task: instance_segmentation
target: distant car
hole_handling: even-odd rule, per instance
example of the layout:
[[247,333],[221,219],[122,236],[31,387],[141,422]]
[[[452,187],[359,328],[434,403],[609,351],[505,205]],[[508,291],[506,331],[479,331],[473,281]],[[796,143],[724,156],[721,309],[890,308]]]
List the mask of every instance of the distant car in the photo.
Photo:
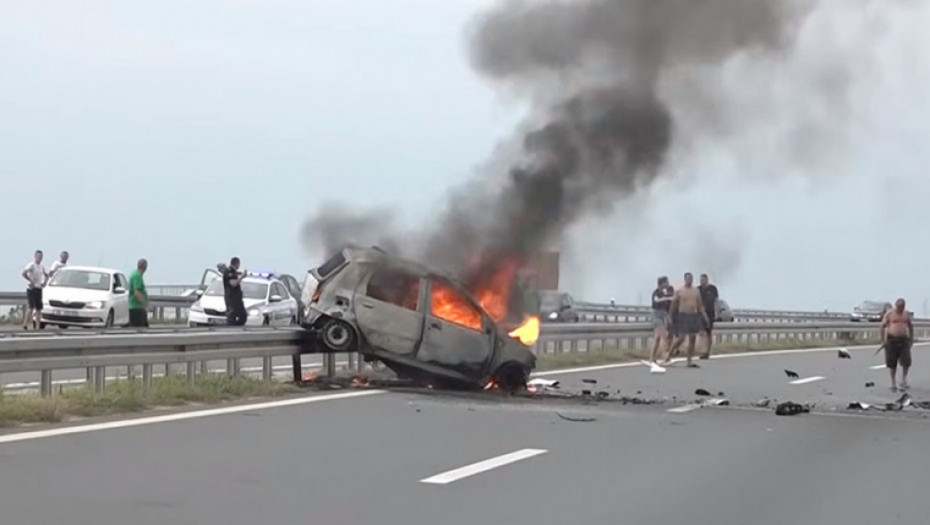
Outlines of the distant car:
[[55,325],[61,328],[74,327],[99,327],[106,328],[129,325],[128,294],[128,281],[125,275],[116,270],[105,268],[74,266],[68,266],[60,269],[51,279],[43,294],[43,309],[41,317],[41,326]]
[[392,256],[377,248],[347,247],[310,272],[316,284],[308,305],[305,327],[318,333],[321,346],[330,351],[358,351],[367,359],[382,362],[401,376],[445,380],[453,383],[482,386],[492,379],[505,388],[515,388],[524,385],[535,364],[535,356],[528,347],[506,333],[460,283],[438,271]]
[[[299,321],[299,307],[297,298],[290,293],[284,283],[276,277],[265,274],[248,274],[242,281],[243,301],[248,314],[246,326],[276,326],[297,325]],[[202,293],[196,292],[201,297],[191,305],[188,322],[189,326],[214,326],[227,324],[224,290],[222,279],[214,279]]]
[[721,299],[717,299],[715,304],[716,322],[734,322],[734,315],[727,302]]
[[540,319],[544,322],[579,322],[581,317],[574,305],[574,301],[571,294],[553,291],[544,291],[540,293]]
[[868,301],[864,301],[855,307],[851,315],[850,320],[854,322],[881,322],[887,312],[893,309],[893,305],[888,302]]

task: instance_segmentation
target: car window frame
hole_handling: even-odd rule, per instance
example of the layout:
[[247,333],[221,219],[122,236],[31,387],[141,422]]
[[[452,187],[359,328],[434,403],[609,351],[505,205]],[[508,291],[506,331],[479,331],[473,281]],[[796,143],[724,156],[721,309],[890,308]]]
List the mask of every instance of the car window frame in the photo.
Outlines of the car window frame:
[[[481,306],[466,290],[445,277],[434,275],[430,275],[427,279],[428,292],[426,298],[426,315],[436,319],[442,322],[449,323],[458,327],[480,333],[485,332],[490,323],[490,316]],[[480,326],[478,329],[439,316],[434,313],[432,308],[433,286],[435,282],[441,282],[450,288],[457,294],[463,298],[472,308],[478,312],[480,319]]]
[[[370,271],[363,282],[364,290],[364,296],[372,300],[397,307],[406,311],[420,314],[424,313],[423,288],[424,280],[422,275],[417,272],[402,268],[387,265],[385,266],[377,266]],[[403,304],[403,302],[399,303],[380,297],[370,295],[369,290],[373,280],[381,273],[389,272],[400,274],[416,281],[417,288],[416,299],[416,308],[410,308]]]

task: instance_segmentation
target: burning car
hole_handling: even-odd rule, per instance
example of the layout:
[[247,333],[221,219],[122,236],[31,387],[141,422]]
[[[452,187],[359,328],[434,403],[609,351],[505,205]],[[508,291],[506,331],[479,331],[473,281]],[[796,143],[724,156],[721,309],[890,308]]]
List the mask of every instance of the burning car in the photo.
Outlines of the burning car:
[[315,283],[315,290],[310,298],[304,326],[318,333],[323,350],[334,352],[357,351],[369,360],[379,360],[401,376],[445,380],[452,383],[482,386],[497,383],[506,389],[523,386],[535,364],[535,356],[526,345],[534,343],[538,332],[538,319],[530,318],[527,323],[508,333],[475,296],[492,297],[491,292],[474,295],[453,279],[436,270],[392,256],[378,248],[347,247],[310,272],[309,281]]

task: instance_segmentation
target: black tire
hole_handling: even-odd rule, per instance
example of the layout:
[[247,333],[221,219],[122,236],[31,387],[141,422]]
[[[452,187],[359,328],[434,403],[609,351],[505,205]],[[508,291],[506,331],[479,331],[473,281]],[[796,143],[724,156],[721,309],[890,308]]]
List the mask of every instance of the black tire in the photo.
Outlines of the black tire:
[[339,352],[351,350],[355,342],[355,335],[354,331],[350,325],[344,321],[336,319],[330,319],[324,323],[320,331],[320,336],[324,345],[330,350]]
[[69,328],[68,325],[58,325],[58,328],[62,330],[65,330]]
[[115,315],[113,310],[110,310],[108,314],[107,318],[105,322],[104,328],[109,329],[109,328],[113,328],[114,324],[114,319]]
[[41,323],[40,321],[39,325],[39,329],[43,330],[47,327],[47,323]]
[[527,369],[515,362],[505,363],[498,368],[492,376],[502,390],[509,391],[513,391],[525,388],[529,373]]

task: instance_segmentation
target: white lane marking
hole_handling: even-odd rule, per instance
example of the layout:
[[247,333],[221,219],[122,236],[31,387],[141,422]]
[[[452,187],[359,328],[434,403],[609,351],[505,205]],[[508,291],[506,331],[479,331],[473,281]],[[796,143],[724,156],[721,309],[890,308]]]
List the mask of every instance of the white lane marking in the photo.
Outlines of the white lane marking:
[[322,402],[376,395],[386,393],[382,390],[366,390],[360,391],[296,398],[212,409],[186,412],[93,424],[50,429],[46,430],[0,435],[0,444],[5,443],[24,441],[49,437],[131,427],[152,424],[252,411]]
[[[796,349],[752,352],[712,355],[711,360],[747,357],[757,357],[778,355],[799,354],[825,352],[836,352],[840,347],[828,347],[824,348]],[[531,377],[541,377],[565,374],[592,372],[622,368],[642,366],[640,362],[628,362],[624,363],[619,363],[572,368],[545,371],[533,373]],[[864,345],[856,347],[845,347],[849,350],[853,350],[869,348],[874,349],[874,345]],[[915,343],[914,346],[923,346],[930,345],[930,342]]]
[[876,370],[885,369],[888,367],[884,364],[880,364],[882,365],[875,365],[870,367],[871,370]]
[[456,469],[441,473],[431,477],[420,480],[421,483],[445,485],[458,480],[491,470],[509,464],[536,456],[547,452],[547,450],[539,449],[523,449],[511,453],[499,456],[475,463]]
[[667,410],[667,412],[674,413],[685,413],[701,408],[701,405],[697,404],[689,404]]
[[814,382],[819,381],[826,378],[823,376],[813,376],[799,379],[790,382],[790,384],[795,385],[800,385]]

